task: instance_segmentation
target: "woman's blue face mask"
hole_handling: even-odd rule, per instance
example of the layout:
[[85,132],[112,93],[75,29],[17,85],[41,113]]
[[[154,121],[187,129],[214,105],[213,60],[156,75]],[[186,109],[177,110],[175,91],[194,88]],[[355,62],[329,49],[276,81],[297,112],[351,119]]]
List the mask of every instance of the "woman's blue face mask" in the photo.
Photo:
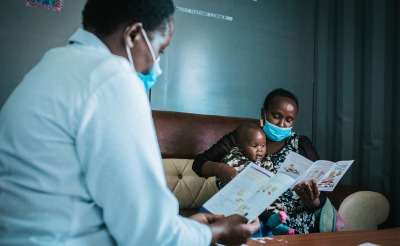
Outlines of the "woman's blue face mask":
[[[150,67],[149,72],[147,75],[141,74],[143,73],[136,72],[138,76],[142,81],[147,91],[151,89],[154,85],[155,84],[157,79],[162,73],[162,71],[159,62],[160,64],[160,58],[159,56],[156,60],[155,55],[155,54],[151,44],[144,29],[142,28],[141,30],[144,38],[149,49],[153,60],[153,64],[151,68]],[[126,44],[126,48],[128,56],[129,61],[134,68],[134,66],[132,56],[129,48]]]
[[269,139],[273,141],[278,142],[292,135],[291,134],[292,127],[288,128],[282,128],[270,123],[266,120],[265,119],[265,124],[263,127],[263,129],[268,138]]
[[142,80],[147,91],[151,89],[153,87],[156,82],[157,78],[162,74],[162,71],[159,64],[160,58],[159,56],[155,61],[153,65],[150,69],[148,74],[147,75],[143,75],[142,73],[137,72],[137,74],[141,80]]

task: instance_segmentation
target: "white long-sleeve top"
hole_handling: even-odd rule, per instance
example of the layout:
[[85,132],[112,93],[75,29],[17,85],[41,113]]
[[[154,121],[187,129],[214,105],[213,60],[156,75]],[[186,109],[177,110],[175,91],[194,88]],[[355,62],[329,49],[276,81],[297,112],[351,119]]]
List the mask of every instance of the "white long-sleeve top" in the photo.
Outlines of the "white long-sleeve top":
[[209,245],[211,241],[211,231],[209,227],[178,215],[178,202],[166,185],[160,152],[151,115],[150,105],[143,85],[126,59],[112,54],[104,44],[92,33],[78,28],[67,46],[50,50],[26,76],[9,98],[1,110],[0,117],[0,245]]

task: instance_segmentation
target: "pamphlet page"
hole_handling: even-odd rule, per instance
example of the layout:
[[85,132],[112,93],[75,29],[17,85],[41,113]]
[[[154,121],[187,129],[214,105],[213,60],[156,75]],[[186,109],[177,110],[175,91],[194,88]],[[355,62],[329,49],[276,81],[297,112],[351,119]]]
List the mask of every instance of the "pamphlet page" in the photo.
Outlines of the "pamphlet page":
[[285,174],[277,173],[260,189],[248,199],[240,205],[236,212],[245,216],[251,222],[263,212],[270,205],[274,202],[288,189],[294,185],[295,181],[293,178]]
[[313,165],[312,161],[296,153],[291,151],[286,157],[284,162],[282,163],[280,168],[278,169],[277,173],[283,173],[290,176],[296,180],[300,180],[305,174],[309,168]]
[[318,183],[320,181],[321,181],[324,176],[332,167],[335,163],[330,161],[323,160],[319,160],[315,162],[314,161],[314,165],[312,165],[306,173],[301,177],[297,183],[301,183],[307,181],[311,181],[312,179],[316,179]]
[[350,160],[346,161],[341,161],[334,163],[330,169],[328,171],[322,178],[318,179],[318,187],[320,191],[333,191],[334,189],[348,169],[354,161],[355,160]]
[[231,181],[218,192],[203,205],[203,209],[204,209],[214,214],[223,214],[226,216],[234,214],[240,214],[246,217],[251,222],[260,214],[284,192],[294,184],[295,180],[289,176],[282,174],[276,175],[253,163],[250,163]]
[[317,181],[318,185],[320,191],[332,191],[336,186],[345,173],[354,161],[354,160],[334,162],[325,160],[318,160],[313,162],[302,156],[294,152],[289,153],[279,169],[278,168],[278,173],[284,173],[292,177],[297,180],[296,184],[300,183],[314,179]]

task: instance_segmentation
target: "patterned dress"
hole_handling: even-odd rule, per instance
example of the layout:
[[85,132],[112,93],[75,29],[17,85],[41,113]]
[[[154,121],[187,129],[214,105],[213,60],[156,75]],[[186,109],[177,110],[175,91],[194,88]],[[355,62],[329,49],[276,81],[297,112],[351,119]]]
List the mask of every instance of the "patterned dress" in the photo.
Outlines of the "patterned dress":
[[[298,233],[308,233],[317,231],[316,218],[314,215],[314,211],[311,211],[306,208],[303,202],[292,189],[289,189],[281,195],[267,210],[272,213],[276,213],[280,211],[284,211],[288,214],[287,221],[287,226],[291,227]],[[271,155],[266,155],[262,162],[255,163],[258,165],[274,173],[276,173],[288,154],[292,151],[298,153],[299,137],[295,132],[291,136],[285,139],[285,144],[282,150],[275,154]],[[235,168],[239,173],[250,161],[238,150],[235,146],[221,161]],[[217,185],[220,190],[223,186],[220,179],[216,178]]]

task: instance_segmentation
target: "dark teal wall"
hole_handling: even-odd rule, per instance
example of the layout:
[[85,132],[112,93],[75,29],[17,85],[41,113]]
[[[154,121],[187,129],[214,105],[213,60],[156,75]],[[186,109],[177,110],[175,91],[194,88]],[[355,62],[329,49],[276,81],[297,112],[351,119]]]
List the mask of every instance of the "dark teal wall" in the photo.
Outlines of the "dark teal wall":
[[2,0],[0,3],[0,66],[0,107],[2,106],[9,95],[22,79],[25,74],[37,63],[48,49],[66,44],[69,37],[81,23],[81,10],[86,0],[70,0],[64,1],[63,11],[59,12],[51,11],[33,7],[25,7],[25,0]]
[[273,89],[281,87],[291,90],[299,97],[300,110],[295,127],[296,131],[311,136],[314,74],[315,0],[274,0],[262,1],[240,0],[176,0],[177,10],[175,14],[176,26],[174,37],[165,55],[160,58],[165,72],[152,91],[151,102],[153,109],[220,115],[259,118],[262,105],[266,94]]

